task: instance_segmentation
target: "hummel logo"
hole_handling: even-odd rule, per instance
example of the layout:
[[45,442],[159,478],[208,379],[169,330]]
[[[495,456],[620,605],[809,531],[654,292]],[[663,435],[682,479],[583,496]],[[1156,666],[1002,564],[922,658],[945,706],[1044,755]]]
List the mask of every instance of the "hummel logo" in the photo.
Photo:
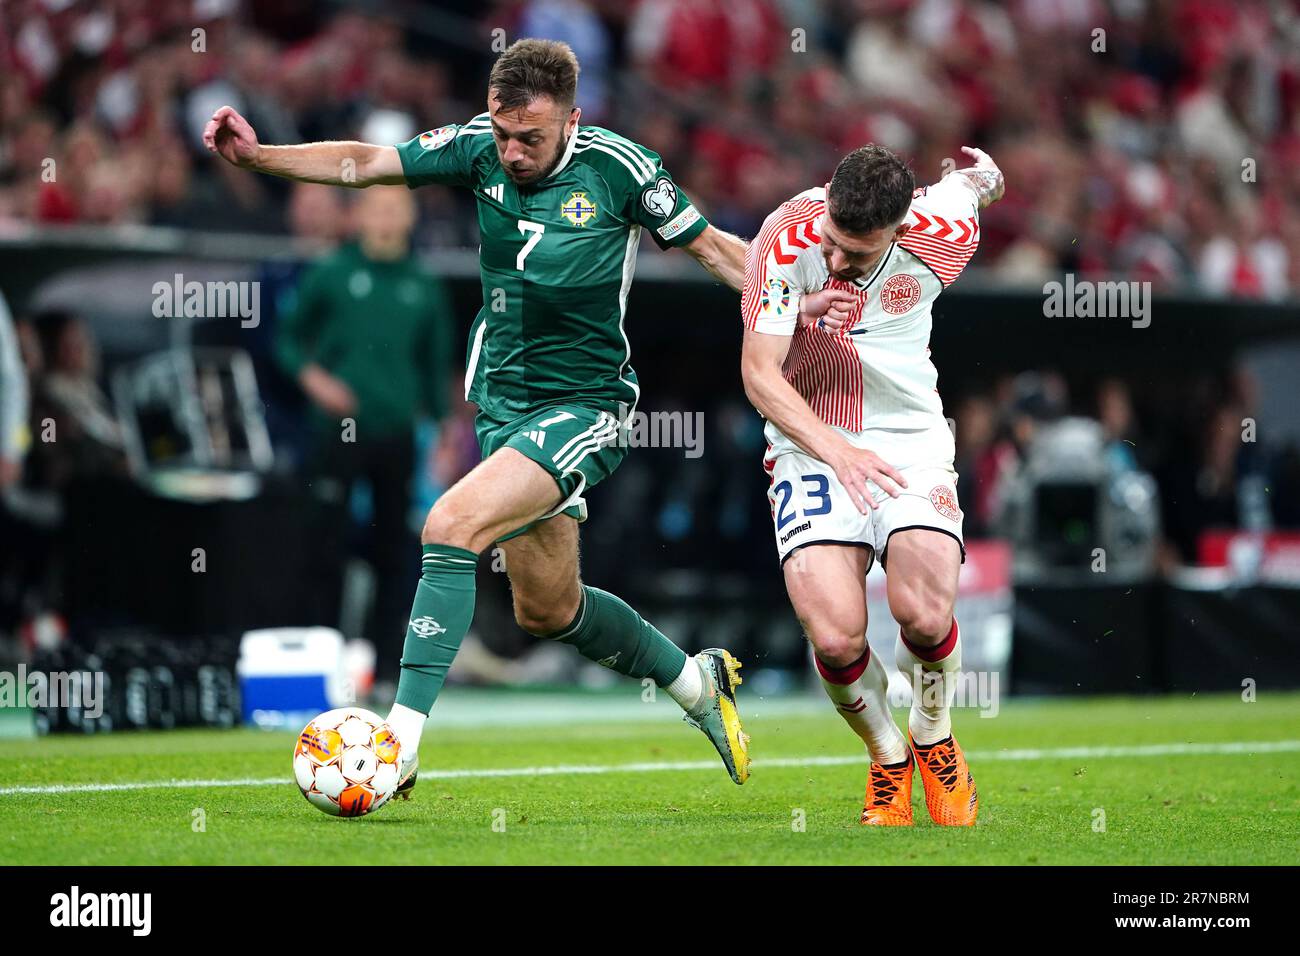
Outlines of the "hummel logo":
[[503,202],[504,198],[504,183],[491,186],[483,189],[483,192],[491,198],[498,202]]
[[839,709],[849,713],[859,713],[866,709],[866,705],[864,699],[860,697],[851,704],[841,704],[837,705]]
[[616,663],[621,655],[621,650],[612,655],[596,662],[600,665],[611,669]]
[[428,615],[409,621],[409,627],[418,637],[427,638],[441,634],[446,632],[446,628],[442,626],[435,620]]
[[546,434],[544,431],[538,430],[533,431],[526,431],[523,436],[533,441],[539,448],[543,447]]

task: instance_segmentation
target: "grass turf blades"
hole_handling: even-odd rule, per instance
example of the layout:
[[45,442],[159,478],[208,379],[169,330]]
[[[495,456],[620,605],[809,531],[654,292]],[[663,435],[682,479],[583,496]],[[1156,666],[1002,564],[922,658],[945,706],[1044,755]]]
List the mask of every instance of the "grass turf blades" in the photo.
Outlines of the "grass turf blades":
[[[570,695],[575,712],[613,713],[611,720],[567,718],[541,697],[453,691],[498,716],[485,724],[462,718],[429,726],[421,750],[422,777],[415,798],[356,821],[328,818],[307,805],[289,778],[293,734],[252,730],[137,733],[0,741],[0,864],[911,864],[1290,864],[1300,845],[1300,694],[1265,694],[1250,704],[1233,695],[1007,702],[994,720],[957,710],[954,724],[983,796],[979,821],[973,829],[934,827],[915,788],[916,827],[881,830],[858,826],[867,758],[827,705],[787,708],[753,697],[740,702],[753,739],[754,775],[742,789],[733,785],[705,741],[681,726],[670,703],[624,707],[623,695]],[[14,788],[171,781],[281,781],[243,785],[221,783],[93,792],[6,793]],[[1067,748],[1121,747],[1120,755],[1068,753]],[[1231,745],[1258,741],[1282,746],[1241,750]]]

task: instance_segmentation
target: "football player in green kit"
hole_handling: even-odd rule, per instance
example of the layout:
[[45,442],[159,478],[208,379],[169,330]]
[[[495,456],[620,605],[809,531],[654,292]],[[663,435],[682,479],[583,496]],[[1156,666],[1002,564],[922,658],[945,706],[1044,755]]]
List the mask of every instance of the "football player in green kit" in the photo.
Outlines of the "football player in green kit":
[[[735,699],[739,663],[723,648],[688,655],[617,596],[581,583],[577,525],[587,516],[583,492],[613,473],[627,451],[618,436],[640,394],[623,325],[640,233],[647,228],[661,248],[682,247],[714,276],[738,292],[743,286],[745,242],[710,226],[650,151],[608,130],[580,125],[575,104],[579,65],[567,44],[526,38],[500,55],[489,76],[487,111],[464,124],[441,126],[395,147],[341,142],[261,146],[251,126],[229,106],[216,111],[203,134],[206,147],[236,165],[291,179],[348,186],[446,184],[471,190],[477,200],[483,304],[470,331],[465,397],[477,404],[476,431],[484,460],[436,502],[422,527],[423,566],[405,640],[397,698],[388,719],[401,741],[400,794],[410,795],[422,729],[473,616],[477,555],[499,541],[504,552],[517,622],[530,633],[572,645],[586,657],[631,678],[651,678],[684,709],[686,721],[706,733],[737,785],[749,776],[749,758]],[[839,324],[838,294],[808,296],[802,320]]]

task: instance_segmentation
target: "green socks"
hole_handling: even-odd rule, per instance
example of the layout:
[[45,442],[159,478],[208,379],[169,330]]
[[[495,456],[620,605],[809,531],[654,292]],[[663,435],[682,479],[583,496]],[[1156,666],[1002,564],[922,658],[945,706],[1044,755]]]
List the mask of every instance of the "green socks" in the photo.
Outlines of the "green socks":
[[652,677],[658,686],[665,687],[682,673],[688,657],[683,651],[618,597],[597,588],[584,586],[581,603],[576,618],[564,631],[548,636],[553,640],[572,645],[584,656],[621,674],[635,678]]
[[[422,714],[430,713],[450,667],[469,628],[474,612],[477,556],[468,550],[442,545],[423,545],[423,572],[417,588],[404,645],[396,704]],[[684,672],[688,655],[619,598],[600,589],[584,586],[578,614],[568,628],[550,638],[573,646],[584,656],[623,675],[638,678],[651,677],[659,687],[667,687]]]
[[475,602],[475,577],[477,557],[472,551],[444,545],[426,544],[423,548],[422,575],[418,585],[404,644],[396,703],[426,715],[430,712],[472,620]]

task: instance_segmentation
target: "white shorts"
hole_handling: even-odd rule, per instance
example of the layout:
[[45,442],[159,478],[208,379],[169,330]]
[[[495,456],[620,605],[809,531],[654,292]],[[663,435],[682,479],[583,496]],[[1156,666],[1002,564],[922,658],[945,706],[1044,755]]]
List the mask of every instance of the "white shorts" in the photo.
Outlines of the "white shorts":
[[909,486],[895,499],[872,483],[868,485],[879,507],[862,515],[830,466],[799,451],[773,452],[763,463],[771,477],[769,492],[777,547],[781,563],[795,550],[811,544],[842,543],[868,546],[872,555],[879,554],[884,565],[889,538],[894,532],[917,528],[933,529],[950,535],[958,541],[965,561],[961,511],[956,492],[957,475],[950,465],[916,465],[899,469]]

